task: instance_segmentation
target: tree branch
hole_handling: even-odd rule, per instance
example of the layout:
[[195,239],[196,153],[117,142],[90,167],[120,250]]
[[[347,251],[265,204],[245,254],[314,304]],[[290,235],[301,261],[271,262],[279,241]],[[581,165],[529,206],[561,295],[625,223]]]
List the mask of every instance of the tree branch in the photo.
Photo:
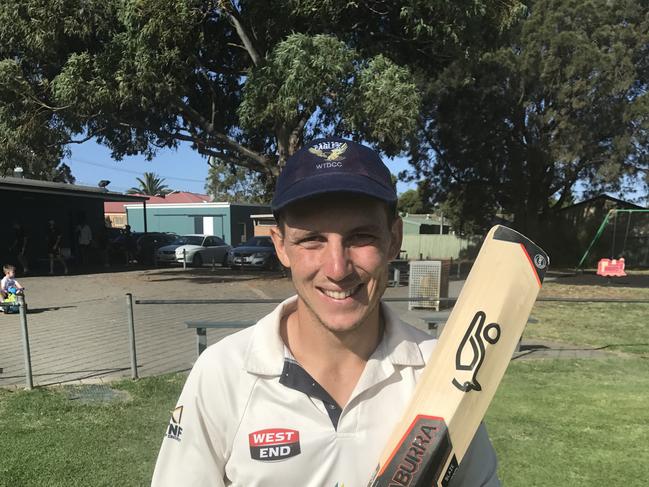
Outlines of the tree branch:
[[310,114],[306,109],[302,114],[296,125],[292,131],[289,137],[289,147],[288,145],[289,155],[293,154],[298,150],[300,146],[302,141],[303,133],[305,127],[308,121],[311,117],[311,112]]
[[227,16],[234,27],[239,37],[242,41],[255,66],[261,65],[262,58],[253,43],[252,36],[250,36],[244,27],[243,27],[239,13],[236,7],[231,0],[220,0],[219,4]]
[[85,137],[77,140],[71,139],[65,142],[66,146],[68,144],[82,144],[95,137],[100,133],[105,131],[106,129],[105,128],[101,128],[94,131],[90,133]]
[[238,166],[244,167],[256,172],[268,172],[268,167],[263,165],[258,164],[250,160],[251,159],[240,158],[233,154],[220,151],[207,147],[202,143],[198,145],[198,152],[203,155],[216,157],[227,162],[234,162]]
[[251,150],[244,146],[225,134],[215,130],[213,124],[208,121],[205,117],[193,108],[182,103],[178,102],[176,106],[191,122],[200,127],[209,135],[228,148],[254,161],[255,165],[260,168],[265,172],[273,171],[271,161],[268,157]]
[[577,181],[582,170],[590,164],[583,159],[570,171],[573,173],[559,184],[555,186],[550,185],[549,194],[554,194],[558,191],[561,191],[560,195],[557,201],[553,207],[557,208],[561,208],[569,193],[569,191],[574,185]]

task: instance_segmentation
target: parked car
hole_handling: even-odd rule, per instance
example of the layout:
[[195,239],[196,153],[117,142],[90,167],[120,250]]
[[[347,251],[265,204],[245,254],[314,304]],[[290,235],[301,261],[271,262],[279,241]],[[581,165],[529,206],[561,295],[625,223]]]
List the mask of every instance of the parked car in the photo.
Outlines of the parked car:
[[280,268],[280,263],[277,257],[276,251],[270,236],[256,236],[230,250],[228,254],[228,265],[233,268],[242,266],[276,270]]
[[153,264],[155,255],[159,248],[170,244],[179,238],[175,233],[157,232],[149,232],[147,233],[133,233],[133,237],[135,240],[135,257],[138,262],[142,264]]
[[168,244],[158,248],[156,254],[157,262],[162,264],[169,263],[176,263],[176,249],[182,246],[195,241],[197,236],[193,234],[188,235],[184,235],[178,236]]
[[172,242],[157,249],[156,254],[156,259],[159,264],[167,264],[176,262],[175,254],[175,250],[182,245],[186,243],[189,236],[183,235],[184,236],[179,236],[174,240]]
[[180,237],[171,244],[160,248],[158,252],[158,258],[159,262],[174,262],[183,263],[185,260],[189,265],[200,266],[204,263],[216,262],[222,265],[227,265],[227,252],[232,248],[220,238],[212,235],[190,234]]

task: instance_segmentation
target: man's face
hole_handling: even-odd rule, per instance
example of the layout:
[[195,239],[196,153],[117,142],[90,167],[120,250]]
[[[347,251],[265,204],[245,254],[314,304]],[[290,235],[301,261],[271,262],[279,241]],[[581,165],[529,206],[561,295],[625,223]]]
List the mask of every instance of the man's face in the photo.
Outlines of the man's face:
[[352,195],[329,195],[298,202],[283,212],[282,229],[271,233],[282,265],[291,268],[293,282],[299,297],[298,310],[307,314],[332,332],[343,333],[354,330],[366,323],[370,326],[378,324],[379,314],[378,303],[386,287],[389,262],[397,255],[401,245],[402,223],[397,217],[390,227],[384,204],[372,198]]

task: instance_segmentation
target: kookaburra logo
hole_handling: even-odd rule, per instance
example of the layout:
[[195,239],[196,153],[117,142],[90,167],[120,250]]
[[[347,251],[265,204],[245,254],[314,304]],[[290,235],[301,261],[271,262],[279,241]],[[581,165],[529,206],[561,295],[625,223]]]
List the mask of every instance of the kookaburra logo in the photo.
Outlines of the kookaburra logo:
[[464,392],[473,390],[480,391],[482,388],[477,379],[477,375],[485,356],[485,349],[484,340],[493,345],[499,340],[501,331],[500,326],[496,323],[491,323],[485,326],[486,314],[482,311],[478,311],[473,318],[456,352],[456,369],[458,373],[452,382],[458,389]]
[[307,150],[313,154],[327,161],[331,162],[338,161],[343,159],[343,155],[347,149],[347,144],[338,142],[330,142],[324,143],[317,144]]

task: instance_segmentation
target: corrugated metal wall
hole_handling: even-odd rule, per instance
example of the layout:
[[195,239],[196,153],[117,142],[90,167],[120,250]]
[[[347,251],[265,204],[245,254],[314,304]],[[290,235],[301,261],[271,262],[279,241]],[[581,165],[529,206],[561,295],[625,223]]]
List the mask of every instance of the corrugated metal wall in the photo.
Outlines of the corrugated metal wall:
[[[420,259],[420,254],[422,259],[458,259],[462,257],[461,252],[469,248],[470,242],[453,235],[411,235],[403,235],[403,241],[401,248],[407,255],[406,259]],[[404,258],[403,253],[400,257]]]

